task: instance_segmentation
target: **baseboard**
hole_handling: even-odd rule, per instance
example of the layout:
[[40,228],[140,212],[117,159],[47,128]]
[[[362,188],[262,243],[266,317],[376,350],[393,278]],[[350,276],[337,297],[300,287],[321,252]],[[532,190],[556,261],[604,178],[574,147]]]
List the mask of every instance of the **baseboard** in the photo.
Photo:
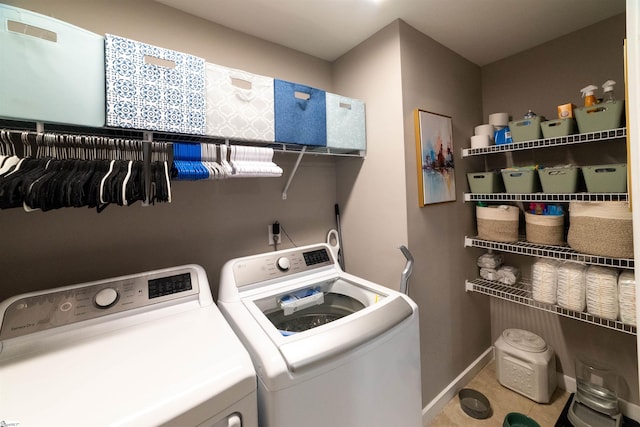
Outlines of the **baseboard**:
[[494,349],[493,346],[489,348],[475,360],[457,377],[429,403],[423,408],[422,415],[422,424],[426,425],[432,421],[444,408],[449,401],[455,396],[459,389],[468,384],[494,357]]
[[[640,408],[637,404],[631,403],[622,399],[619,399],[619,403],[622,414],[631,419],[635,421],[640,420]],[[557,373],[557,386],[567,391],[567,392],[574,393],[576,390],[576,380],[560,373]]]

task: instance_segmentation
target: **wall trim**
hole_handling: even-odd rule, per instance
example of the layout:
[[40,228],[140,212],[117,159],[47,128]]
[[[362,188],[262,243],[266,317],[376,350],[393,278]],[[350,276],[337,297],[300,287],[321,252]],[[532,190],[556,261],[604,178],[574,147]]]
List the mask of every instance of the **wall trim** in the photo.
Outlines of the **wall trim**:
[[475,360],[457,377],[430,402],[423,408],[422,415],[422,424],[426,425],[432,421],[444,408],[449,401],[456,395],[458,391],[470,382],[473,377],[477,374],[490,362],[494,359],[494,347],[492,346],[486,350]]

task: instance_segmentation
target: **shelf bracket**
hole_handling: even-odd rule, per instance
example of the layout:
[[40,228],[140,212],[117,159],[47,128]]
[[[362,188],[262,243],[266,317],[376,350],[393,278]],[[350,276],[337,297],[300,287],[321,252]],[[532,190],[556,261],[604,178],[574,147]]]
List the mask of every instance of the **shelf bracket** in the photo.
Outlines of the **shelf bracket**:
[[472,247],[473,245],[473,239],[468,237],[469,236],[465,236],[464,245],[464,247]]
[[287,199],[287,192],[294,177],[296,173],[303,156],[305,152],[307,147],[303,146],[301,151],[300,152],[296,161],[293,169],[286,183],[282,193],[282,199],[285,200]]
[[473,292],[474,290],[474,285],[473,283],[469,281],[465,281],[465,292]]

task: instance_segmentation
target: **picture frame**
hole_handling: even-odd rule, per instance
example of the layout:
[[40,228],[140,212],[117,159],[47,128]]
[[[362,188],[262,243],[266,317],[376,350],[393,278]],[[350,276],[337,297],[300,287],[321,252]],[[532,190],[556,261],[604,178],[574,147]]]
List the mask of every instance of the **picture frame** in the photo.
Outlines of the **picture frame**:
[[456,201],[453,139],[452,132],[452,117],[420,109],[415,109],[414,116],[416,147],[418,190],[419,206],[423,207],[430,204]]

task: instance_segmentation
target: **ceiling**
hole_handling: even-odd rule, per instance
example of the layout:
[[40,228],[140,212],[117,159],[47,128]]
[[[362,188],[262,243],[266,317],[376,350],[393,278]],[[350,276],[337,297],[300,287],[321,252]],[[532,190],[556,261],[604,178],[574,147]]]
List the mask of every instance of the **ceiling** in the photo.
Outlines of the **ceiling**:
[[333,61],[384,27],[398,18],[479,66],[485,65],[585,27],[625,11],[625,0],[233,0],[154,0],[161,3],[225,26],[329,61]]

